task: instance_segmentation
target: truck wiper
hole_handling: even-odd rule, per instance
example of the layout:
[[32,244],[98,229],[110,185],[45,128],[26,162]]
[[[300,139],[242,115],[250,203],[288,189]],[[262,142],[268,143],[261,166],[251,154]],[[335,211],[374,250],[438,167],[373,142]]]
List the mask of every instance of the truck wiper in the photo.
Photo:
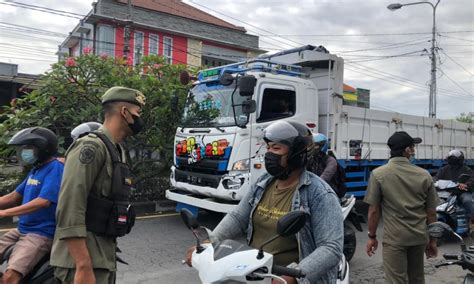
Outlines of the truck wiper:
[[218,126],[215,126],[215,128],[223,133],[225,133],[225,129],[222,128]]

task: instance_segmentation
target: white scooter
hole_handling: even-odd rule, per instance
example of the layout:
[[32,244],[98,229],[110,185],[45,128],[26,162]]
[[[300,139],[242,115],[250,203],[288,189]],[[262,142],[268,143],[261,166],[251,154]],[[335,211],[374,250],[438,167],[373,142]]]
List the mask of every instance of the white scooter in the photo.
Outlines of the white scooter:
[[[225,240],[221,242],[200,244],[200,239],[207,239],[209,230],[199,225],[196,219],[188,209],[181,209],[181,216],[187,227],[192,231],[196,238],[197,242],[196,250],[192,253],[192,265],[199,273],[199,277],[202,283],[243,283],[270,284],[273,278],[281,283],[286,284],[286,281],[278,275],[285,275],[297,278],[305,277],[304,273],[300,270],[292,268],[279,266],[273,264],[273,255],[263,251],[263,247],[270,242],[279,237],[287,237],[295,234],[303,227],[306,222],[307,214],[300,211],[294,211],[289,213],[278,220],[277,227],[277,235],[267,241],[258,249],[253,248],[245,244],[232,240]],[[349,265],[343,253],[342,258],[340,262],[339,267],[337,283],[344,284],[349,283]],[[343,213],[344,219],[350,214],[355,203],[355,198],[351,195],[348,200],[344,202]]]

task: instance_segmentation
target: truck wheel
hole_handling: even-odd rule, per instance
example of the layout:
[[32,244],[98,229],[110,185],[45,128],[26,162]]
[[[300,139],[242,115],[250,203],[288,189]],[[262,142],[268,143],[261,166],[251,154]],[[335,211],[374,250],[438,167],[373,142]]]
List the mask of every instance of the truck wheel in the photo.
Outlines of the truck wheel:
[[347,261],[349,262],[351,260],[355,253],[356,249],[356,243],[357,245],[355,231],[350,226],[346,225],[344,227],[344,241],[343,252]]

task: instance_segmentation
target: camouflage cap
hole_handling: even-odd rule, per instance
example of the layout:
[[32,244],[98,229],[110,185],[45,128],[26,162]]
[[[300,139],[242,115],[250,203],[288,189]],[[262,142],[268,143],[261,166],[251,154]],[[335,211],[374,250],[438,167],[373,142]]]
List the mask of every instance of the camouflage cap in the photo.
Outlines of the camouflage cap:
[[120,101],[135,104],[141,107],[145,105],[146,98],[143,93],[137,90],[124,87],[116,86],[107,90],[102,97],[102,104],[110,102],[116,102]]

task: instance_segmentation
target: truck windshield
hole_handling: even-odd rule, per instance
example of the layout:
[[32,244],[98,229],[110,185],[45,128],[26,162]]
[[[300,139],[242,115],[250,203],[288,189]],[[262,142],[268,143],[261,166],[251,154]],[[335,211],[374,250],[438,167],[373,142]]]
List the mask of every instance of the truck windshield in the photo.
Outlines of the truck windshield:
[[[196,86],[189,92],[185,106],[183,119],[184,119],[183,127],[214,127],[233,126],[235,125],[234,114],[231,95],[235,88],[235,82],[229,86],[224,86],[217,83],[200,84]],[[239,95],[239,90],[237,89],[234,95],[234,101],[237,120],[243,116],[241,106],[238,106],[245,98]]]

